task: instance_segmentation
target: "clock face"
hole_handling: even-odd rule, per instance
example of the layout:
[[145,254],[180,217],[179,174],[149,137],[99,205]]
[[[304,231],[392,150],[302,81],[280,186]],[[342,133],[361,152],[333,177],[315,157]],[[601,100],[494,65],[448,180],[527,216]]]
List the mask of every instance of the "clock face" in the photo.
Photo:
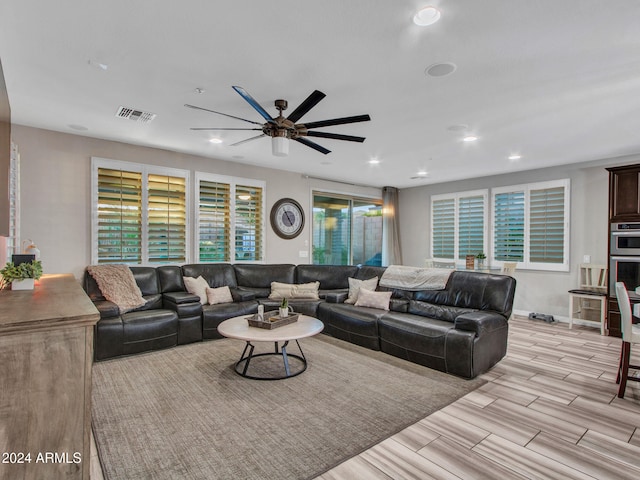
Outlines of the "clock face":
[[304,225],[304,216],[302,208],[299,203],[292,199],[288,198],[284,198],[275,203],[271,211],[271,224],[276,234],[283,238],[288,239],[294,238],[300,234]]

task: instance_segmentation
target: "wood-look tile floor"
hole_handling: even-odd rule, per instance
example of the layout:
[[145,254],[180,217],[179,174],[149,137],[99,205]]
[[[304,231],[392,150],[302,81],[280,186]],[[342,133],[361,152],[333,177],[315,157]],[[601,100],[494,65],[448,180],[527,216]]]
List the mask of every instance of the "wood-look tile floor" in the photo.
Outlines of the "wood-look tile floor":
[[[570,330],[567,324],[551,324],[517,317],[511,320],[507,356],[483,377],[488,383],[446,407],[320,476],[315,480],[399,479],[640,479],[640,383],[629,382],[624,399],[618,399],[615,381],[621,342],[618,338],[600,336],[597,329],[577,326]],[[632,363],[640,364],[640,348],[632,349]]]
[[[640,383],[629,382],[624,400],[617,398],[616,372],[620,350],[620,339],[600,336],[597,329],[577,326],[570,330],[567,324],[552,324],[516,317],[510,321],[508,355],[483,377],[488,383],[462,398],[320,476],[315,480],[394,479],[595,479],[640,479]],[[91,480],[102,480],[98,456],[91,454]],[[640,348],[636,348],[631,363],[640,364]]]

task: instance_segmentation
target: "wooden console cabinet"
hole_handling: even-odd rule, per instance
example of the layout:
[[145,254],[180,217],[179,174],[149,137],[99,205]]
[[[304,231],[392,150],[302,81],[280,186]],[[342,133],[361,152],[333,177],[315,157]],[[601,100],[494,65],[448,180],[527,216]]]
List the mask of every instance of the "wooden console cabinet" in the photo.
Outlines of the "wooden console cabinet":
[[45,275],[37,283],[34,291],[0,291],[0,447],[0,480],[52,479],[89,479],[91,412],[91,370],[93,358],[93,328],[99,317],[98,311],[72,275]]

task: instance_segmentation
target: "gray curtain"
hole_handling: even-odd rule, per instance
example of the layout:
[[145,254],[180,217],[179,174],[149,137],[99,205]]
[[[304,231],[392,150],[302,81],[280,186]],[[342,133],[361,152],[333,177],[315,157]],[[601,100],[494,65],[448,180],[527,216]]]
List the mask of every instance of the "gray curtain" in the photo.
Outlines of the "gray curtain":
[[382,266],[395,265],[402,265],[402,258],[399,237],[399,214],[398,189],[394,187],[383,187],[383,221],[382,244]]

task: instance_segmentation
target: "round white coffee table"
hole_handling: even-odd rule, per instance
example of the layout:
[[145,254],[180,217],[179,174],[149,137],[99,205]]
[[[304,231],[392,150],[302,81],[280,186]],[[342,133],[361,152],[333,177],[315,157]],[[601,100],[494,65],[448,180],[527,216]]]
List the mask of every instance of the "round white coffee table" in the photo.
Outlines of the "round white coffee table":
[[[296,322],[273,329],[265,329],[248,326],[247,315],[243,315],[225,320],[218,327],[218,332],[225,337],[244,340],[246,344],[239,361],[235,365],[235,371],[240,375],[247,378],[262,380],[276,380],[294,377],[305,371],[307,367],[307,362],[298,340],[318,334],[323,330],[324,326],[319,319],[300,314]],[[266,376],[251,375],[247,373],[250,364],[253,359],[266,356],[283,356],[284,375]],[[255,346],[250,342],[274,342],[276,348],[273,352],[253,354]],[[296,342],[301,355],[295,355],[287,352],[288,343],[293,340]],[[292,372],[289,365],[289,357],[295,358],[301,362],[302,367]]]

